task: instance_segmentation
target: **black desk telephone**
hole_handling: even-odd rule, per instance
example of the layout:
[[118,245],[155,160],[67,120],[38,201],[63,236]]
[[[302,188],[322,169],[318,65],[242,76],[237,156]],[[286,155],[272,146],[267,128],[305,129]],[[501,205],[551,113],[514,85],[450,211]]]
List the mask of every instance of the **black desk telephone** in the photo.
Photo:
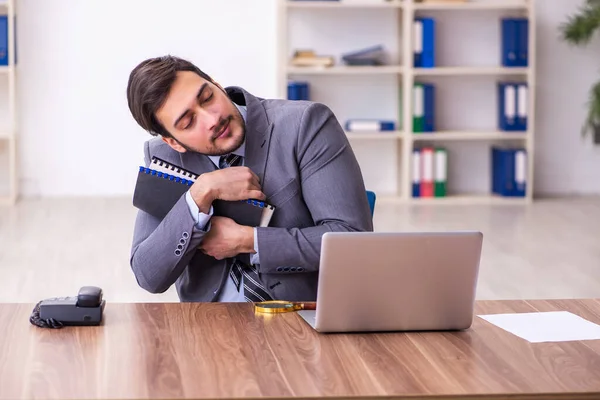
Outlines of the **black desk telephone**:
[[60,328],[64,326],[80,326],[99,325],[102,320],[102,315],[105,303],[103,295],[102,289],[94,286],[85,286],[80,288],[78,296],[68,297],[53,298],[42,300],[36,305],[30,318],[30,322],[36,326],[43,327]]

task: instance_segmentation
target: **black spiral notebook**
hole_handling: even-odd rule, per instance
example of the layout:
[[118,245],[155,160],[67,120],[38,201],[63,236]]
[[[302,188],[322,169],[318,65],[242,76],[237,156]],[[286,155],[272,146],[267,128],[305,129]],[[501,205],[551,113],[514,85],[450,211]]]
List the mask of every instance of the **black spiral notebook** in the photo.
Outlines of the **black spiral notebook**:
[[[176,203],[194,183],[199,175],[154,156],[149,167],[140,166],[133,197],[133,206],[159,218],[165,217]],[[253,199],[241,201],[227,201],[218,199],[213,202],[213,215],[229,217],[239,224],[247,226],[267,226],[276,208],[265,202]]]

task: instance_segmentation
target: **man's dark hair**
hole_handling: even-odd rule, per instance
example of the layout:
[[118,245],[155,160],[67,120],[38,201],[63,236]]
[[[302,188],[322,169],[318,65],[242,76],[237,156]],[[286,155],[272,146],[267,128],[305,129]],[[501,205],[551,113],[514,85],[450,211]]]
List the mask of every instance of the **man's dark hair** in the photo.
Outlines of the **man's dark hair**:
[[142,62],[133,69],[129,77],[127,88],[127,99],[129,108],[133,117],[140,126],[154,136],[159,134],[165,137],[171,137],[170,133],[162,126],[155,116],[156,111],[162,106],[175,80],[178,71],[189,71],[194,72],[208,81],[213,82],[212,78],[192,63],[186,60],[173,56],[168,55],[149,59]]

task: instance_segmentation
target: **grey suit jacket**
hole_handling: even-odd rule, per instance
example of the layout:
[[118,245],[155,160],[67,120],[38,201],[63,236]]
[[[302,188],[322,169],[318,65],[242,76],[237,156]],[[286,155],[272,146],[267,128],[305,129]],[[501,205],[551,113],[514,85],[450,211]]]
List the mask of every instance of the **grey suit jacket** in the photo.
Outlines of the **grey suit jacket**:
[[[319,103],[258,98],[238,87],[229,87],[225,90],[234,102],[247,107],[245,164],[257,174],[268,202],[277,207],[268,227],[258,227],[257,240],[260,257],[259,272],[263,283],[274,298],[295,301],[316,301],[321,241],[322,234],[331,231],[373,231],[373,225],[361,171],[344,131],[329,108]],[[215,301],[226,282],[232,259],[217,260],[197,250],[205,232],[196,228],[183,195],[167,215],[161,220],[139,210],[135,222],[130,264],[138,284],[151,293],[162,293],[175,283],[181,301]],[[192,152],[180,153],[173,150],[158,137],[145,142],[145,162],[148,167],[152,157],[156,156],[200,174],[216,170],[215,166],[207,156]],[[249,254],[239,254],[242,260],[249,263]]]

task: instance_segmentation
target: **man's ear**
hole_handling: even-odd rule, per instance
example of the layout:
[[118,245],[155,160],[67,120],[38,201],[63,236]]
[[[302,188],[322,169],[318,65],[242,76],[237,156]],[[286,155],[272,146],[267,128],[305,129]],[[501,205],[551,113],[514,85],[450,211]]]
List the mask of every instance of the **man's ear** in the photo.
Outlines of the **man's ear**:
[[170,137],[162,137],[162,140],[166,143],[172,148],[176,151],[181,153],[185,153],[186,151],[186,149],[179,144],[174,138]]

